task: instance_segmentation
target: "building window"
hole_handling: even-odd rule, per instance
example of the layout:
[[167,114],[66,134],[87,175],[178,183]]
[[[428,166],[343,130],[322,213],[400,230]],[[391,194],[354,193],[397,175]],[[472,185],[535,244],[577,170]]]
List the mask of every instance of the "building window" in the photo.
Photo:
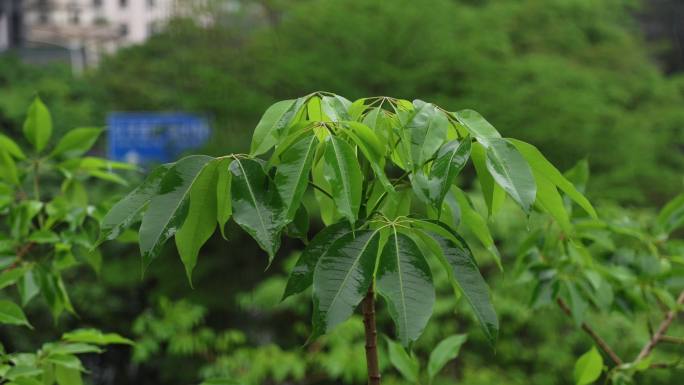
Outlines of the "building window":
[[49,21],[49,14],[46,12],[41,10],[38,17],[41,24],[47,24]]
[[127,36],[129,32],[128,24],[120,24],[119,28],[119,32],[120,36]]
[[119,0],[119,5],[122,9],[123,8],[127,7],[128,3],[128,0]]
[[156,2],[155,0],[147,0],[147,5],[149,8],[153,8],[155,6]]
[[97,8],[100,8],[102,6],[103,2],[103,0],[93,0],[93,6]]

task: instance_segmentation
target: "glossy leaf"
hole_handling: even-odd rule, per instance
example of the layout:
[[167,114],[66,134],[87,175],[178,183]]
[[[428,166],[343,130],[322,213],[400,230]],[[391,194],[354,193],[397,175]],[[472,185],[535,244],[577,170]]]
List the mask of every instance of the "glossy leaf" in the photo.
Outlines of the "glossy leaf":
[[363,178],[358,161],[352,147],[345,141],[334,136],[330,136],[326,143],[324,158],[324,176],[331,188],[330,192],[336,205],[338,211],[342,215],[352,224],[357,220],[361,202],[362,184]]
[[50,155],[56,156],[71,157],[76,157],[88,152],[95,143],[102,132],[102,129],[98,128],[77,128],[67,132],[59,141]]
[[467,334],[459,334],[450,336],[439,342],[430,354],[427,371],[428,373],[429,383],[433,382],[436,376],[448,362],[454,359],[458,356],[462,345],[467,341]]
[[199,251],[203,244],[212,236],[218,221],[208,220],[217,214],[217,195],[213,193],[217,190],[217,167],[220,161],[214,160],[206,165],[201,171],[192,185],[189,194],[189,207],[187,215],[175,235],[175,242],[189,281],[192,285],[192,273],[196,265]]
[[232,175],[229,169],[232,159],[228,158],[219,160],[216,171],[217,174],[216,189],[216,216],[220,232],[224,239],[227,239],[225,233],[225,226],[232,215],[231,186]]
[[426,230],[430,238],[422,237],[430,245],[431,250],[436,253],[447,273],[451,282],[464,296],[470,304],[483,331],[489,342],[494,345],[497,339],[499,324],[490,296],[489,289],[479,270],[471,251],[463,239],[455,233],[441,224],[419,221],[417,225]]
[[537,148],[527,143],[514,139],[507,139],[508,142],[512,143],[525,158],[529,164],[534,170],[543,175],[594,218],[597,217],[596,211],[583,194],[579,192],[571,182],[545,158]]
[[384,147],[374,132],[366,125],[356,122],[347,122],[349,129],[344,130],[356,144],[368,161],[376,177],[382,184],[386,191],[394,191],[394,187],[387,177],[384,171]]
[[112,207],[102,220],[100,227],[100,235],[96,246],[106,240],[114,240],[137,219],[139,215],[159,189],[159,185],[163,178],[172,165],[161,165],[153,170],[143,182],[126,196]]
[[170,167],[159,183],[159,190],[151,199],[142,220],[139,232],[140,247],[143,263],[143,268],[147,267],[152,260],[156,258],[165,242],[174,235],[183,222],[188,212],[188,199],[191,188],[204,168],[213,158],[208,156],[196,155],[183,158]]
[[294,219],[297,209],[301,205],[301,200],[309,182],[309,175],[311,170],[318,141],[315,135],[312,133],[294,144],[282,154],[274,179],[275,185],[281,198],[286,219],[290,221]]
[[580,357],[575,364],[573,375],[574,374],[575,385],[587,385],[593,383],[598,380],[603,370],[603,359],[601,355],[597,350],[596,347],[592,347],[589,351],[580,356]]
[[496,182],[522,207],[524,211],[529,212],[530,208],[535,201],[536,193],[536,185],[530,167],[527,162],[514,146],[504,139],[496,138],[489,139],[486,148],[486,162],[487,168]]
[[280,245],[280,231],[284,225],[282,207],[278,194],[263,169],[262,164],[255,160],[237,158],[229,165],[232,176],[231,190],[233,215],[235,222],[254,238],[263,250],[269,254],[269,265]]
[[296,113],[294,108],[296,100],[284,100],[276,103],[271,106],[266,110],[254,131],[250,151],[252,155],[257,155],[265,153],[275,145],[282,132]]
[[0,300],[0,324],[23,325],[32,328],[25,315],[21,308],[13,302],[6,300]]
[[446,138],[448,123],[446,116],[442,113],[431,103],[417,103],[416,110],[409,120],[406,124],[405,129],[407,131],[403,140],[408,140],[412,169],[416,170],[427,162],[439,149]]
[[388,354],[390,362],[401,374],[409,383],[418,383],[420,371],[420,367],[418,362],[414,356],[409,355],[402,345],[387,338]]
[[351,232],[341,237],[331,245],[326,254],[321,257],[315,267],[313,281],[313,300],[314,304],[313,325],[313,338],[328,332],[351,316],[354,310],[364,297],[372,282],[378,252],[380,231],[361,230],[355,232]]
[[330,96],[325,95],[321,97],[320,104],[323,112],[329,117],[331,121],[337,122],[351,119],[349,114],[348,110],[351,105],[351,102],[343,97],[338,95]]
[[378,293],[386,299],[389,312],[396,325],[397,335],[402,344],[407,347],[420,336],[432,313],[435,297],[435,290],[433,285],[431,272],[423,254],[414,241],[405,234],[399,233],[394,229],[383,249],[380,257],[376,280]]
[[456,177],[465,165],[470,155],[471,142],[468,138],[460,142],[455,140],[448,143],[441,147],[436,160],[433,163],[428,177],[422,170],[412,176],[412,182],[414,189],[420,189],[417,195],[439,212],[441,212],[443,201],[453,185]]
[[302,252],[291,272],[282,298],[283,300],[292,295],[300,293],[307,289],[313,282],[313,278],[314,270],[319,259],[321,258],[329,251],[332,244],[344,235],[349,233],[352,230],[347,222],[339,222],[323,229],[313,238]]
[[52,134],[52,121],[50,113],[39,97],[36,97],[28,109],[27,116],[23,126],[23,133],[26,138],[34,147],[37,152],[39,152],[43,150],[47,144]]
[[491,216],[499,211],[503,204],[505,199],[505,193],[501,187],[495,183],[494,179],[487,168],[485,150],[484,146],[480,143],[474,142],[476,143],[472,143],[471,158],[477,174],[479,183],[488,209],[488,214]]
[[473,110],[466,109],[454,113],[454,115],[461,124],[466,127],[473,137],[483,140],[486,140],[494,138],[500,138],[501,136],[497,130],[484,118],[477,112]]

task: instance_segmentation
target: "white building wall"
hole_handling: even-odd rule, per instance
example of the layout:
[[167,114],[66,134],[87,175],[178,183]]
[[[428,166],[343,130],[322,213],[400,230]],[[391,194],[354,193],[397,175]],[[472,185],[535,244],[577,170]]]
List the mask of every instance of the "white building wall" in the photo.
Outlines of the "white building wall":
[[102,53],[111,52],[125,45],[141,43],[163,27],[164,23],[173,15],[175,0],[32,0],[27,0],[25,12],[25,23],[28,42],[62,45],[66,47],[83,47],[86,51],[87,64],[96,64]]

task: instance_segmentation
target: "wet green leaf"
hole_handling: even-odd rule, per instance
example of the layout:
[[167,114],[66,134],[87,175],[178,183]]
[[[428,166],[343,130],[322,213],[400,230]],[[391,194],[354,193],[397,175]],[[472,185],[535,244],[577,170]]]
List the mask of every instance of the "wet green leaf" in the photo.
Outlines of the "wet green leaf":
[[104,217],[100,225],[100,235],[98,240],[96,246],[106,240],[111,240],[115,239],[136,220],[159,189],[159,185],[165,175],[172,165],[168,164],[157,167],[150,173],[143,183],[138,186],[125,197],[114,205]]
[[387,300],[389,312],[396,326],[397,335],[402,344],[407,347],[420,336],[432,313],[435,297],[435,290],[433,285],[431,272],[423,254],[414,241],[405,234],[399,233],[394,229],[383,249],[379,261],[377,276],[377,291]]
[[330,246],[337,240],[344,235],[350,232],[351,228],[347,222],[339,222],[323,229],[313,238],[302,252],[294,267],[291,272],[282,298],[283,300],[292,295],[300,293],[307,289],[312,284],[314,270],[318,260],[326,254],[330,250]]
[[485,147],[480,143],[474,142],[476,143],[472,143],[471,158],[477,174],[479,183],[487,206],[489,217],[496,213],[503,205],[505,198],[505,193],[501,187],[495,183],[494,179],[487,168],[486,164]]
[[501,136],[497,130],[484,118],[477,112],[473,110],[466,109],[454,113],[454,114],[458,121],[468,129],[472,136],[480,140],[487,140],[493,138],[500,138]]
[[314,304],[313,325],[313,338],[328,332],[351,316],[357,306],[365,296],[368,289],[372,283],[378,252],[380,231],[362,230],[361,231],[351,232],[341,237],[330,246],[327,253],[321,257],[316,265],[313,278],[313,300]]
[[265,153],[275,145],[280,137],[283,131],[294,117],[297,111],[294,109],[296,100],[284,100],[276,103],[271,106],[266,110],[254,131],[250,151],[252,155],[257,155]]
[[446,139],[448,123],[447,117],[431,103],[416,102],[416,109],[404,128],[406,136],[401,140],[408,140],[408,148],[410,155],[410,162],[411,166],[414,171],[426,163],[439,149]]
[[269,265],[280,245],[280,231],[284,225],[282,207],[279,196],[259,162],[255,160],[237,158],[231,163],[230,170],[232,174],[231,195],[234,221],[239,225],[256,240],[260,247],[269,254]]
[[309,136],[304,137],[294,144],[281,155],[280,163],[277,168],[274,180],[275,185],[280,195],[285,213],[286,220],[290,221],[294,219],[298,207],[300,206],[302,197],[306,190],[309,182],[309,175],[311,170],[318,141],[315,135],[311,132]]
[[525,158],[533,170],[544,176],[593,217],[596,218],[597,214],[590,202],[579,192],[571,182],[546,159],[536,147],[527,143],[514,139],[507,139],[508,142],[512,143]]
[[452,284],[462,293],[471,306],[482,329],[490,344],[494,345],[497,339],[499,324],[496,313],[492,304],[488,287],[479,270],[471,251],[463,239],[457,234],[444,225],[437,222],[418,221],[416,225],[425,230],[430,237],[421,237],[437,255],[446,271]]
[[189,196],[189,207],[185,219],[175,235],[175,242],[182,262],[185,268],[187,277],[192,286],[192,273],[196,264],[200,248],[212,236],[218,222],[210,219],[217,215],[217,197],[214,193],[217,189],[217,168],[220,163],[217,159],[206,164],[197,177],[190,189]]
[[362,184],[363,178],[358,161],[353,149],[347,142],[334,136],[330,136],[326,143],[324,158],[324,176],[331,188],[331,193],[339,213],[345,217],[352,224],[357,220],[361,202]]
[[213,158],[208,156],[196,155],[183,158],[171,166],[160,181],[158,192],[151,198],[147,209],[143,217],[139,232],[140,247],[143,263],[143,269],[147,267],[152,260],[157,257],[164,243],[174,235],[183,222],[188,212],[188,199],[191,188],[204,168]]
[[486,164],[487,168],[496,182],[522,207],[525,212],[529,212],[530,209],[535,200],[536,194],[536,185],[529,165],[524,158],[512,144],[504,139],[498,138],[488,139],[488,144],[486,147]]

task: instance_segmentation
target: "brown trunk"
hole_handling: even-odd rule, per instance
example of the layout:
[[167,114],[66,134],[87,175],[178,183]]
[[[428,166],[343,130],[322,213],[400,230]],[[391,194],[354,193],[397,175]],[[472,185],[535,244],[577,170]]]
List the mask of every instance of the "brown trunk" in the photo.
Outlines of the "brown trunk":
[[365,345],[368,374],[368,385],[380,385],[380,375],[378,362],[377,339],[377,333],[375,317],[374,290],[372,283],[363,301],[362,306],[364,320],[366,344]]

